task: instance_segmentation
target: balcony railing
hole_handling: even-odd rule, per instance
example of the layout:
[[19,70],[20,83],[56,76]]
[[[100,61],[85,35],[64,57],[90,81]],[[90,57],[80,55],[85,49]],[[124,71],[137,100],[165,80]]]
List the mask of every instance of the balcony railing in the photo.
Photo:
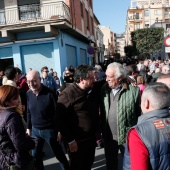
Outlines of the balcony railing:
[[3,10],[0,10],[0,26],[12,25],[26,23],[41,21],[51,20],[64,19],[70,21],[70,10],[68,6],[63,2],[55,2],[57,3],[53,3],[39,4],[33,4],[20,6],[17,8],[7,8]]

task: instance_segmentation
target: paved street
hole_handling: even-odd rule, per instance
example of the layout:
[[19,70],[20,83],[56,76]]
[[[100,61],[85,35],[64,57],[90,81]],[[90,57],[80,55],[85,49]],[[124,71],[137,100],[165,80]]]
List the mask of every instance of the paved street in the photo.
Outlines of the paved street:
[[[44,149],[45,154],[44,158],[44,162],[45,170],[61,170],[60,166],[57,160],[54,156],[49,147],[47,144],[45,144]],[[93,165],[92,170],[106,170],[105,158],[104,153],[104,149],[96,148],[96,152],[95,161]],[[119,157],[119,161],[121,164],[122,160],[120,154]],[[120,170],[121,170],[120,166],[119,169]]]

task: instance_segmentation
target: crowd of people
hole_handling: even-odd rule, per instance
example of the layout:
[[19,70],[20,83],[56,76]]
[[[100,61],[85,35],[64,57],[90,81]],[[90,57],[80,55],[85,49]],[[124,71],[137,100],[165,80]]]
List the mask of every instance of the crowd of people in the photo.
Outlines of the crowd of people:
[[[62,170],[90,170],[93,164],[95,155],[95,149],[99,141],[103,143],[105,154],[107,170],[118,169],[118,154],[120,150],[123,159],[123,170],[129,170],[170,169],[170,140],[169,136],[170,132],[170,116],[169,112],[170,104],[170,60],[163,61],[147,59],[134,64],[130,64],[113,62],[108,64],[105,71],[101,65],[97,64],[93,67],[88,65],[80,65],[75,68],[72,66],[65,68],[62,77],[63,81],[58,77],[56,72],[46,66],[42,67],[41,71],[30,68],[27,74],[23,75],[21,69],[11,66],[6,68],[5,72],[0,72],[0,120],[0,169],[6,170],[12,168],[19,170],[43,170],[43,148],[45,141],[50,147],[59,161]],[[65,154],[62,146],[64,146],[68,155],[68,159]]]

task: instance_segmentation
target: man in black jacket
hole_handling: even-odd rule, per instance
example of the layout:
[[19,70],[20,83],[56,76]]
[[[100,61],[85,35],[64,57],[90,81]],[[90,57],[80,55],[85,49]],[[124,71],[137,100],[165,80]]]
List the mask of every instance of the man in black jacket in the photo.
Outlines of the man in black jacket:
[[90,170],[93,163],[95,154],[96,138],[96,133],[98,129],[99,125],[99,90],[102,82],[98,82],[94,83],[95,82],[94,75],[94,69],[87,65],[81,65],[76,68],[74,79],[75,82],[66,88],[61,92],[59,96],[57,108],[59,115],[58,122],[60,125],[60,130],[63,135],[66,139],[69,146],[69,153],[71,170]]
[[42,158],[42,152],[43,146],[45,141],[49,144],[53,151],[56,157],[61,163],[64,167],[65,170],[69,170],[69,165],[67,160],[57,139],[58,130],[54,122],[54,118],[57,113],[57,107],[56,109],[57,101],[57,97],[55,93],[50,89],[42,84],[41,83],[40,73],[34,70],[32,70],[28,72],[27,77],[27,82],[30,89],[27,93],[27,132],[30,136],[30,131],[32,128],[32,137],[40,139],[38,141],[37,147],[33,150],[33,156],[35,160],[35,162],[36,170],[43,170],[44,168]]

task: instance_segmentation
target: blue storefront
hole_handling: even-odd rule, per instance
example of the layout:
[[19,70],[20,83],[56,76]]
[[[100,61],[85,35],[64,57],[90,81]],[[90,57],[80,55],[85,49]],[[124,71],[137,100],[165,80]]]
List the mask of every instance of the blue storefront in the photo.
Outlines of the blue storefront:
[[88,58],[87,50],[88,44],[68,34],[64,33],[60,31],[58,35],[54,37],[43,32],[39,31],[33,31],[35,32],[21,33],[17,34],[17,41],[11,42],[7,44],[1,44],[0,49],[0,64],[5,66],[12,63],[15,67],[19,67],[25,74],[30,68],[40,71],[41,67],[46,66],[49,68],[53,68],[53,70],[57,72],[60,77],[66,66],[72,65],[75,67],[80,64],[85,64],[89,63]]

